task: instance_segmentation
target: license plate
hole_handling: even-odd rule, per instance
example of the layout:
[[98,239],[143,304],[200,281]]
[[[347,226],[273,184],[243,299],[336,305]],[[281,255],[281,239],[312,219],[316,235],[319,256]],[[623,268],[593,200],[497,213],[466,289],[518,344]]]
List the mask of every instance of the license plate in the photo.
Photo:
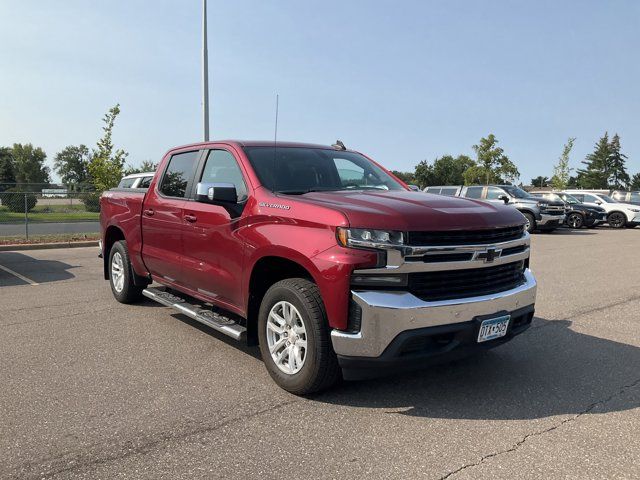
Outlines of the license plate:
[[488,341],[505,336],[507,332],[510,319],[510,315],[502,316],[484,320],[481,324],[477,341],[479,343]]

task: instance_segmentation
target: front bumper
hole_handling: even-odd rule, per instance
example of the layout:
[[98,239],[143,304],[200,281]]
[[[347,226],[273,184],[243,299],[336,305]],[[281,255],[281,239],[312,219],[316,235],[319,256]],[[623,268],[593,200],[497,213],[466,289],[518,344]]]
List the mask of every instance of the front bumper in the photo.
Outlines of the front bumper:
[[540,228],[553,228],[560,227],[564,223],[565,219],[565,215],[557,215],[541,214],[539,220],[537,220],[537,226]]
[[[536,281],[530,270],[526,269],[524,274],[525,280],[523,284],[510,290],[488,295],[459,299],[428,302],[421,300],[408,292],[380,291],[352,291],[352,299],[360,306],[362,313],[360,331],[355,333],[333,330],[331,336],[334,350],[342,364],[355,357],[359,358],[359,363],[375,362],[375,358],[380,358],[399,335],[427,328],[449,326],[464,326],[485,316],[491,316],[503,313],[512,313],[525,308],[533,309],[537,286]],[[453,345],[448,351],[455,349]]]

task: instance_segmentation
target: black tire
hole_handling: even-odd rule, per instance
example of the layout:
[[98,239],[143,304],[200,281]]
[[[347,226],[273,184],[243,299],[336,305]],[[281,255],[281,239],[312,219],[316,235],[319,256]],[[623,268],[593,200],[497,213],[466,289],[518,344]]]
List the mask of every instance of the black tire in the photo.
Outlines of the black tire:
[[613,212],[608,215],[607,220],[608,223],[611,228],[619,229],[624,228],[627,222],[626,216],[621,212]]
[[566,225],[573,229],[579,229],[583,227],[585,222],[584,216],[581,214],[577,212],[572,212],[574,213],[570,213],[566,220]]
[[[264,363],[270,375],[277,384],[286,391],[299,395],[304,395],[320,391],[329,388],[341,379],[341,370],[338,364],[336,355],[332,347],[329,328],[325,310],[318,288],[315,284],[308,280],[300,278],[293,278],[280,281],[271,286],[264,296],[259,310],[258,325],[259,346]],[[281,370],[272,357],[267,340],[267,323],[272,309],[281,302],[286,302],[294,306],[300,314],[306,333],[306,347],[304,351],[304,361],[301,368],[295,373],[287,373]]]
[[524,215],[527,220],[527,224],[526,228],[529,233],[533,233],[536,229],[536,222],[534,217],[532,214],[525,212],[521,213]]
[[[112,292],[118,302],[128,304],[133,303],[141,299],[142,295],[142,287],[135,286],[133,278],[134,273],[130,261],[126,241],[122,240],[115,243],[111,248],[108,261],[109,279]],[[120,275],[114,265],[114,258],[117,265],[119,263],[118,258],[120,259],[122,269],[121,286],[116,279]]]

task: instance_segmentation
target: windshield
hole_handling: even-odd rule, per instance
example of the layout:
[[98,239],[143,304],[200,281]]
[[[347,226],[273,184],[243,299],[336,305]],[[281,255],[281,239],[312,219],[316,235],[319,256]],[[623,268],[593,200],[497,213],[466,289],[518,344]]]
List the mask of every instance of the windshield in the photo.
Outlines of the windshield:
[[271,191],[288,194],[303,194],[314,191],[359,190],[371,189],[376,190],[406,190],[403,186],[367,158],[357,153],[330,149],[295,147],[245,147],[244,150],[262,184]]
[[534,198],[535,198],[527,192],[523,190],[518,187],[512,186],[504,186],[503,189],[509,193],[512,197],[525,199]]
[[616,200],[615,200],[607,195],[600,194],[599,197],[601,199],[606,203],[620,203]]
[[581,203],[579,200],[571,195],[564,193],[559,196],[563,199],[563,200],[569,204],[577,204]]

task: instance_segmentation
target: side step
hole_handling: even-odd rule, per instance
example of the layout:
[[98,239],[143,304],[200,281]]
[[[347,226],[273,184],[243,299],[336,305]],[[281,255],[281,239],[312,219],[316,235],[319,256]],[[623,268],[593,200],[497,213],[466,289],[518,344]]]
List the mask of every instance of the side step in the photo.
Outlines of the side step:
[[178,311],[195,320],[237,340],[246,340],[246,328],[233,320],[218,313],[195,304],[191,304],[186,300],[162,289],[150,287],[142,291],[144,296],[161,304],[173,308]]

